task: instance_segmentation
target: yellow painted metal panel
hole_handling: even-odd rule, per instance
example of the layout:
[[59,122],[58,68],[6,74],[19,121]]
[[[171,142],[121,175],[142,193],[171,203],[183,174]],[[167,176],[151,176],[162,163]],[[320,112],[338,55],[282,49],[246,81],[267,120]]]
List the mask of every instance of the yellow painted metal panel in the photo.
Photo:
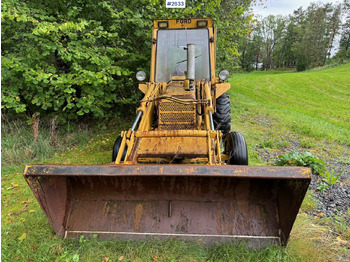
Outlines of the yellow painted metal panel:
[[145,95],[148,89],[148,85],[146,84],[139,84],[138,88],[139,88]]
[[207,139],[206,137],[147,137],[141,139],[138,150],[138,157],[199,157],[203,157],[207,156],[208,152]]
[[[205,130],[173,130],[159,131],[155,130],[157,131],[145,131],[143,132],[139,131],[135,132],[135,137],[139,138],[146,137],[207,137],[209,133]],[[211,131],[210,133],[210,137],[214,139],[215,139],[218,131]]]
[[168,22],[168,27],[167,29],[189,28],[198,28],[197,25],[197,21],[207,21],[208,23],[207,27],[211,27],[213,26],[213,22],[211,18],[201,19],[190,18],[186,18],[184,19],[169,19],[155,20],[154,23],[154,27],[155,29],[159,29],[158,24],[158,22]]
[[231,86],[230,87],[230,83],[219,83],[215,85],[216,87],[216,98],[220,97],[222,94],[229,90]]

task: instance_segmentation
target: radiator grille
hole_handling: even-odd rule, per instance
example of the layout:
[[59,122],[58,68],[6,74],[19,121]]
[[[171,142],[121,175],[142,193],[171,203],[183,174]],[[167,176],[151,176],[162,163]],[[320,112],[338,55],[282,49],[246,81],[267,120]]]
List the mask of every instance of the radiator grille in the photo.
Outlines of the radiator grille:
[[164,113],[160,113],[160,118],[162,123],[177,122],[191,122],[192,124],[193,114],[194,113],[184,113],[180,112],[170,113],[166,113],[162,112]]
[[164,101],[160,102],[160,111],[172,111],[170,112],[177,111],[189,111],[193,112],[195,105],[193,104],[183,104],[172,102],[162,102]]
[[182,104],[164,100],[159,102],[159,130],[191,130],[195,129],[196,125],[196,113],[194,104]]

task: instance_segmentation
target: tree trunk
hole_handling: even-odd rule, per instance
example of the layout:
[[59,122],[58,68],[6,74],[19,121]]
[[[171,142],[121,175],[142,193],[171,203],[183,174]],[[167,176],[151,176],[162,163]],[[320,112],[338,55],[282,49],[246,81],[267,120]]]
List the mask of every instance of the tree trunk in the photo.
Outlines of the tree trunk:
[[51,127],[51,134],[50,145],[55,146],[56,146],[57,141],[56,140],[56,121],[58,116],[56,115],[51,121],[50,125]]
[[32,121],[33,137],[34,141],[38,143],[39,128],[40,114],[41,113],[34,113],[32,117]]
[[256,72],[258,70],[258,66],[260,53],[260,48],[256,56],[255,66]]

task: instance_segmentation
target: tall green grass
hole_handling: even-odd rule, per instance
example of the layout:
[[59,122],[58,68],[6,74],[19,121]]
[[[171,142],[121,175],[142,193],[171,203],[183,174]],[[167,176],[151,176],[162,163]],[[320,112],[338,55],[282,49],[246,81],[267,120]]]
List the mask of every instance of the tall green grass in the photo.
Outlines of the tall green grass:
[[19,120],[10,122],[3,122],[1,126],[2,139],[1,144],[2,149],[1,160],[3,166],[15,165],[19,165],[29,161],[41,162],[45,159],[50,158],[57,154],[64,152],[78,145],[85,145],[94,134],[93,129],[90,125],[81,123],[78,125],[68,123],[63,130],[58,130],[56,146],[50,145],[50,130],[48,124],[44,123],[39,126],[39,134],[37,143],[33,140],[33,132],[30,125],[25,121]]

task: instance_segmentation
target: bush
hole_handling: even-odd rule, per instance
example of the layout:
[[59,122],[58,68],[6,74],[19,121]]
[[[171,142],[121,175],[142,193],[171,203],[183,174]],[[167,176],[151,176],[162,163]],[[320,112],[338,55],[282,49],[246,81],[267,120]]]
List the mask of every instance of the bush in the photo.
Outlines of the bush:
[[307,67],[307,63],[303,60],[298,60],[296,64],[296,69],[298,72],[305,71],[306,71]]
[[312,153],[306,152],[302,153],[294,152],[290,152],[289,154],[285,155],[279,155],[278,157],[279,159],[276,163],[276,165],[281,166],[299,166],[310,167],[313,173],[316,174],[320,174],[324,172],[326,168],[325,167],[325,163],[321,160],[311,154]]

